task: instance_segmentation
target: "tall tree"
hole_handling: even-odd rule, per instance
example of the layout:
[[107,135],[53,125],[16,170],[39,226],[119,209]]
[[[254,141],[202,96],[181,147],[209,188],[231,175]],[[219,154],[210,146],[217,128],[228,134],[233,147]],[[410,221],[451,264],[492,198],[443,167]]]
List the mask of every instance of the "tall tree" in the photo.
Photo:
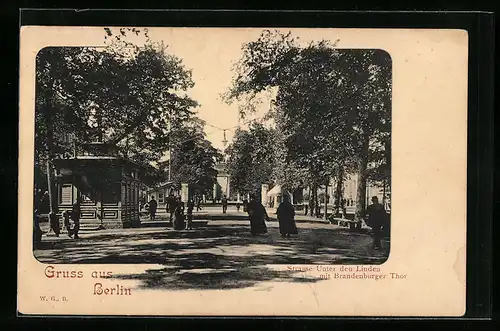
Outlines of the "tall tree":
[[[61,126],[68,126],[80,141],[101,141],[117,145],[125,156],[141,162],[159,159],[168,142],[170,114],[174,113],[178,120],[191,120],[195,115],[192,109],[197,106],[196,102],[186,95],[186,91],[194,85],[191,76],[191,72],[184,67],[180,59],[167,53],[167,46],[149,43],[141,47],[135,47],[125,54],[118,46],[102,49],[82,48],[78,47],[70,48],[45,49],[40,52],[38,58],[39,68],[48,68],[45,75],[39,75],[40,85],[49,86],[54,79],[60,81],[59,98],[66,108],[70,110]],[[58,99],[50,97],[51,103]],[[40,111],[40,116],[46,116]],[[51,118],[55,116],[52,110]]]
[[171,180],[178,185],[182,183],[189,183],[192,189],[201,193],[207,193],[212,190],[217,178],[217,171],[215,168],[216,161],[222,157],[220,151],[215,148],[210,141],[207,140],[203,131],[203,122],[200,120],[184,123],[177,123],[177,128],[172,132],[171,151],[170,159],[164,164],[164,168],[168,166],[168,162],[173,162],[170,168],[172,171]]
[[258,94],[272,88],[277,88],[276,105],[280,113],[281,129],[286,137],[287,161],[309,171],[314,202],[318,186],[323,184],[328,185],[329,179],[336,176],[341,179],[349,166],[355,163],[360,178],[358,190],[358,218],[362,216],[365,206],[368,156],[371,139],[379,134],[380,128],[390,117],[390,59],[384,51],[364,50],[339,50],[327,41],[314,42],[303,46],[289,34],[285,35],[278,32],[264,31],[258,39],[243,46],[243,55],[236,67],[236,75],[228,92],[225,96],[228,102],[243,101],[243,106],[240,111],[244,113],[253,109],[244,102],[253,102]]
[[227,166],[230,176],[231,184],[240,194],[249,193],[255,193],[259,192],[261,188],[261,184],[271,182],[274,165],[273,143],[275,134],[274,130],[270,129],[259,123],[254,122],[250,125],[248,130],[237,130],[233,139],[233,141],[227,149],[228,159]]
[[354,138],[357,143],[355,147],[357,162],[358,186],[357,192],[356,219],[361,220],[365,213],[367,180],[369,179],[369,172],[370,150],[380,139],[385,140],[390,139],[391,119],[392,81],[391,58],[387,53],[381,50],[352,50],[343,54],[339,61],[339,66],[344,79],[340,82],[345,92],[343,100],[344,104],[347,109],[352,125]]

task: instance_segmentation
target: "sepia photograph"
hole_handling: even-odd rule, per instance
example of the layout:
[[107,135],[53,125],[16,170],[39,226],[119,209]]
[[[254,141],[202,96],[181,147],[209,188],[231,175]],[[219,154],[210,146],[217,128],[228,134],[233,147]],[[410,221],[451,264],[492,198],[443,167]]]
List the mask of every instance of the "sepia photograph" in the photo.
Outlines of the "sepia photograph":
[[467,34],[460,30],[263,28],[213,28],[106,26],[50,27],[28,26],[21,30],[19,245],[19,308],[22,313],[105,315],[185,316],[244,315],[324,316],[461,314],[465,303],[465,234],[467,87]]

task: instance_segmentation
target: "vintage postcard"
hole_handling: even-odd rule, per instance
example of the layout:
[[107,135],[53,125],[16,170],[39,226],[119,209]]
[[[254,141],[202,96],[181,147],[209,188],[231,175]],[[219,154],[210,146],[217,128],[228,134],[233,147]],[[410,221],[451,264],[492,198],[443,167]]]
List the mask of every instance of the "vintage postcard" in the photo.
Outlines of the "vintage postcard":
[[461,316],[465,313],[466,263],[466,194],[468,33],[462,30],[400,29],[242,28],[74,27],[23,26],[20,35],[20,83],[18,312],[25,315],[261,316]]

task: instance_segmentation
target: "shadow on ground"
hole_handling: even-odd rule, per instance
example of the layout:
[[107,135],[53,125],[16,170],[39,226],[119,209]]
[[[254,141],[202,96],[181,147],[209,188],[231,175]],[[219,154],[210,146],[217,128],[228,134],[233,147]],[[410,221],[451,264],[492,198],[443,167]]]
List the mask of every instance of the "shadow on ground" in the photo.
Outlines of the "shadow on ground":
[[318,278],[306,278],[303,273],[281,271],[268,267],[277,264],[291,265],[304,264],[381,264],[388,258],[388,242],[384,251],[372,251],[371,246],[371,238],[365,234],[355,234],[339,228],[302,228],[296,238],[281,238],[276,228],[270,226],[268,235],[254,237],[250,235],[248,227],[243,225],[213,225],[191,231],[144,231],[137,233],[96,233],[79,240],[61,239],[44,241],[34,253],[36,258],[42,263],[87,264],[160,264],[162,268],[131,275],[117,275],[116,278],[140,280],[141,287],[159,289],[225,289],[249,287],[261,282],[273,280],[291,282],[317,282]]

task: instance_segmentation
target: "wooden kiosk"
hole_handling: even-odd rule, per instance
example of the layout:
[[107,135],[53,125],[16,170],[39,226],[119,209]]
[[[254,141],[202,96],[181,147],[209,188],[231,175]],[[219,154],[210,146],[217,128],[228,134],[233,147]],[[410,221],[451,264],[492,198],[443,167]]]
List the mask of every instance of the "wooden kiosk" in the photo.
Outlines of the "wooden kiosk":
[[142,168],[136,164],[119,156],[115,147],[104,143],[90,143],[83,146],[84,151],[83,155],[78,155],[74,157],[55,160],[56,176],[57,202],[59,214],[66,210],[70,210],[79,197],[81,204],[81,216],[80,221],[82,229],[89,228],[122,228],[140,226],[139,211],[139,193],[142,183],[140,179]]

